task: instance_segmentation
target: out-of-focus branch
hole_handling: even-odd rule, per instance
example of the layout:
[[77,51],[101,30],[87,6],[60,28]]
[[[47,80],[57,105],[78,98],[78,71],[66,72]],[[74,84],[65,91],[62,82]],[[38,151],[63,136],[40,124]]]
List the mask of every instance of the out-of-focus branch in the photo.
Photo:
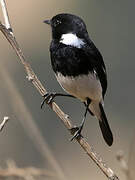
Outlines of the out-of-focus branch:
[[7,168],[3,169],[4,168],[0,168],[0,178],[15,177],[26,179],[28,179],[28,177],[33,177],[34,180],[34,177],[38,177],[42,176],[47,177],[55,177],[56,179],[57,175],[52,172],[49,171],[44,169],[41,169],[33,167],[29,167],[21,168],[17,167],[17,166],[13,160],[8,161],[6,162],[7,166]]
[[[66,176],[57,159],[50,148],[45,138],[42,134],[39,128],[33,118],[31,113],[27,107],[21,94],[17,89],[16,86],[9,73],[5,66],[1,64],[0,69],[0,76],[5,83],[7,90],[8,88],[8,93],[10,96],[9,100],[11,101],[12,106],[12,110],[16,115],[21,124],[25,131],[25,132],[31,140],[35,146],[42,157],[42,161],[46,164],[46,161],[49,161],[48,162],[56,173],[59,180],[66,180],[68,179]],[[13,103],[16,102],[17,102],[17,106]],[[27,180],[31,180],[30,178]]]
[[116,159],[119,161],[121,168],[122,172],[123,171],[127,178],[127,180],[132,180],[131,176],[130,175],[129,167],[128,167],[127,163],[124,158],[124,152],[122,151],[118,151],[116,155]]
[[[21,62],[24,66],[25,70],[27,74],[28,79],[34,86],[42,96],[47,92],[46,90],[41,83],[32,69],[29,63],[26,61],[24,56],[19,45],[16,40],[14,35],[12,34],[10,30],[5,27],[1,22],[0,24],[0,29],[15,51]],[[78,136],[80,137],[76,138],[77,141],[87,154],[98,166],[107,177],[112,180],[118,180],[118,178],[110,168],[106,166],[106,165],[101,158],[101,157],[98,156],[96,152],[94,152],[92,148],[82,136]],[[72,135],[75,133],[71,131],[72,126],[71,121],[67,115],[63,112],[55,102],[54,102],[48,106],[59,116],[62,122]],[[4,17],[5,16],[7,15],[3,13]]]
[[2,130],[7,122],[8,122],[9,118],[10,117],[5,116],[3,120],[0,125],[0,131],[2,131]]
[[124,154],[123,151],[118,151],[116,155],[116,159],[120,162],[121,166],[121,168],[124,172],[125,173],[129,172],[128,171],[128,167],[126,162],[124,158]]

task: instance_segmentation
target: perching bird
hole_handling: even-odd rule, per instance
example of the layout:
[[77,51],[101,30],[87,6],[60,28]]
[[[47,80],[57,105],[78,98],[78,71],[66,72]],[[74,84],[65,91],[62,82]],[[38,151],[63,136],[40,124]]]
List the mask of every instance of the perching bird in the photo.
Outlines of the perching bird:
[[93,114],[99,121],[100,128],[104,138],[107,144],[111,146],[113,142],[113,136],[106,117],[103,106],[104,106],[104,96],[106,92],[107,86],[107,77],[105,65],[102,56],[99,51],[89,37],[84,21],[79,17],[75,15],[69,14],[59,14],[55,16],[50,20],[43,21],[51,26],[52,34],[52,41],[50,47],[51,64],[57,80],[62,87],[68,94],[48,93],[44,96],[45,99],[42,104],[43,106],[44,101],[51,102],[55,96],[68,96],[77,98],[81,100],[85,104],[86,108],[82,122],[80,126],[76,128],[76,131],[72,139],[78,137],[81,133],[86,117],[88,110],[92,116]]

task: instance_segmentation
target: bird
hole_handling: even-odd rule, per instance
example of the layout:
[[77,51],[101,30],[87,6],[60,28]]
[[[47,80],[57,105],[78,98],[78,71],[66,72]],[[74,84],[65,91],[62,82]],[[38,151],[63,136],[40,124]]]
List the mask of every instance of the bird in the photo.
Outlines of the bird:
[[86,119],[86,116],[88,112],[93,116],[94,116],[98,119],[100,128],[104,139],[107,144],[111,146],[113,142],[113,135],[108,122],[104,109],[104,98],[107,88],[107,75],[106,68],[104,63],[103,58],[99,50],[98,50],[89,36],[85,22],[80,17],[73,14],[66,13],[62,13],[54,16],[49,20],[45,20],[44,23],[50,25],[52,33],[52,40],[50,44],[50,56],[52,68],[57,80],[61,86],[67,94],[57,93],[45,93],[43,102],[41,104],[41,108],[45,102],[50,104],[56,96],[67,96],[79,99],[80,101],[84,103],[86,109],[80,126],[73,128],[75,131],[73,136],[71,140],[72,140],[80,136]]

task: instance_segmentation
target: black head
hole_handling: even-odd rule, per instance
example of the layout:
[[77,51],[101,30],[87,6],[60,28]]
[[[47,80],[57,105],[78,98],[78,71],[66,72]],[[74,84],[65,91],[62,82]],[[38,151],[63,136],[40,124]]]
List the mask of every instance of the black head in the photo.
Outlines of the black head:
[[55,39],[60,39],[62,35],[63,34],[72,33],[77,35],[77,37],[82,38],[84,38],[84,35],[87,34],[86,26],[82,19],[79,17],[75,15],[69,14],[59,14],[55,16],[50,20],[47,20],[43,21],[47,24],[50,24],[52,29],[52,37]]

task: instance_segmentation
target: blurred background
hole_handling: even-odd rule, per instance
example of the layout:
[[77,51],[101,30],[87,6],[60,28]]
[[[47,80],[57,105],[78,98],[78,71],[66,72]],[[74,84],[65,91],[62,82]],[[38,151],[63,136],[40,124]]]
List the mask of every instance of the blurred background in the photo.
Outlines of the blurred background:
[[[101,52],[104,58],[108,74],[108,88],[105,100],[105,110],[112,130],[114,135],[114,143],[111,148],[107,146],[102,138],[98,123],[94,118],[88,115],[86,123],[83,131],[83,135],[94,148],[121,179],[126,179],[116,158],[116,154],[118,150],[123,150],[127,161],[130,153],[130,167],[134,174],[135,161],[134,157],[135,151],[134,145],[135,117],[134,118],[135,110],[135,85],[134,80],[135,74],[134,31],[135,33],[134,14],[134,10],[135,2],[131,0],[127,1],[101,0],[48,0],[45,1],[41,0],[23,0],[23,2],[14,0],[7,1],[7,5],[12,26],[16,37],[27,59],[35,72],[48,91],[64,92],[56,81],[51,67],[49,53],[49,46],[51,39],[51,32],[49,26],[43,24],[43,20],[48,19],[59,13],[72,13],[78,15],[83,18],[87,26],[90,37]],[[27,81],[23,66],[21,65],[12,48],[0,32],[0,113],[1,122],[4,116],[9,116],[10,120],[6,126],[0,134],[0,167],[6,167],[6,160],[10,159],[14,160],[19,167],[27,167],[32,166],[38,168],[43,168],[54,173],[57,171],[58,177],[47,177],[44,179],[61,179],[65,180],[70,179],[78,180],[99,179],[101,180],[106,178],[93,162],[91,162],[77,143],[68,141],[71,137],[54,112],[51,111],[49,107],[45,105],[42,111],[40,108],[41,97],[29,82]],[[67,114],[74,120],[74,124],[78,125],[81,121],[85,110],[83,106],[79,101],[68,98],[59,97],[56,101],[64,111]],[[0,20],[3,20],[1,8],[0,10]]]

